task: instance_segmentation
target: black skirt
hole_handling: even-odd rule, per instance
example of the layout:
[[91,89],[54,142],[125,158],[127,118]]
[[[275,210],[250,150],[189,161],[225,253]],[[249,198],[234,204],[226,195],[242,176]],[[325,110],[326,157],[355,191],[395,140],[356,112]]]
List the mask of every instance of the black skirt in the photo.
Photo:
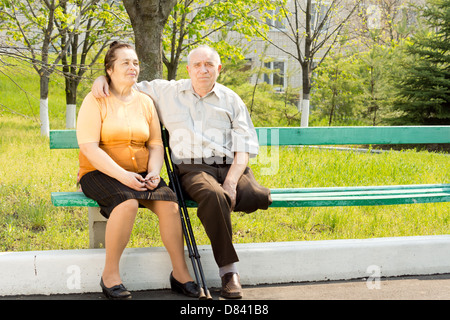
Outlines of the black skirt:
[[[141,191],[137,191],[126,186],[117,180],[97,170],[86,174],[81,178],[80,183],[83,193],[88,197],[96,201],[100,207],[100,212],[105,218],[109,218],[112,211],[116,206],[125,201],[130,199],[145,200],[160,200],[177,202],[177,198],[173,190],[169,188],[163,179],[161,178],[158,186],[153,190]],[[146,173],[140,173],[145,179]]]

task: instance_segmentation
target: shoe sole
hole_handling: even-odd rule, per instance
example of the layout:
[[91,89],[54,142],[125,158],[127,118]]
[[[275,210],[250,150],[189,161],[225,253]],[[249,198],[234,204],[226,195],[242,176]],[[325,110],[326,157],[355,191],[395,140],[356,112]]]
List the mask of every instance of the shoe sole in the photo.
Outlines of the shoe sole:
[[240,292],[228,293],[221,292],[220,295],[222,297],[228,299],[242,299],[242,294]]

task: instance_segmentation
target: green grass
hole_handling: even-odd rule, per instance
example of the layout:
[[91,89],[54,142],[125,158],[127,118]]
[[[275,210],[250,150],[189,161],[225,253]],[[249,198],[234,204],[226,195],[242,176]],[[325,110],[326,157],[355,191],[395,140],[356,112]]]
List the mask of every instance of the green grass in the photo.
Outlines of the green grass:
[[[87,208],[57,208],[51,204],[50,193],[54,191],[75,191],[78,166],[78,150],[49,150],[48,138],[40,136],[39,125],[31,114],[31,108],[38,116],[38,89],[29,89],[31,106],[26,105],[28,99],[0,74],[0,92],[9,92],[0,96],[0,251],[20,251],[89,248]],[[234,239],[236,243],[337,239],[449,234],[450,203],[427,204],[363,207],[297,208],[272,208],[250,214],[233,213]],[[268,187],[309,187],[437,183],[450,183],[450,155],[420,151],[394,151],[378,154],[367,152],[344,151],[310,148],[297,148],[283,147],[278,150],[262,147],[260,156],[251,162],[251,166],[259,182]],[[128,247],[162,246],[156,216],[147,210],[140,209]],[[57,79],[52,82],[50,93],[50,129],[64,129],[63,83]],[[198,244],[209,244],[208,240],[194,210],[190,209],[192,223]],[[23,78],[21,84],[25,87],[30,87],[38,81],[31,75]],[[12,113],[2,105],[28,116],[28,118]],[[272,165],[272,174],[267,174],[267,168]]]
[[[256,241],[284,241],[363,238],[379,237],[445,234],[449,233],[450,204],[445,203],[423,204],[388,206],[305,208],[275,208],[259,212],[255,215],[262,215],[262,219],[249,216],[243,216],[235,222],[235,232],[240,232],[239,241],[246,242],[252,238]],[[342,151],[307,148],[284,148],[280,153],[280,167],[278,173],[273,176],[260,175],[260,167],[254,167],[255,174],[261,183],[269,187],[323,187],[340,186],[439,183],[450,181],[450,159],[449,155],[424,152],[406,151],[399,152],[394,151],[377,154],[368,152]]]
[[[47,138],[40,136],[38,125],[29,119],[3,113],[0,117],[1,138],[0,153],[0,251],[16,251],[88,248],[88,225],[86,208],[57,208],[52,206],[49,195],[53,191],[76,191],[76,174],[78,169],[77,150],[49,150]],[[450,203],[393,206],[318,208],[275,208],[250,214],[234,213],[232,218],[235,243],[362,238],[443,234],[449,233]],[[268,165],[262,157],[252,161],[252,168],[261,183],[269,187],[297,187],[402,184],[450,182],[450,156],[445,154],[409,151],[395,151],[378,154],[356,152],[284,147],[279,150],[279,168],[275,175],[261,174]],[[130,242],[128,247],[162,246],[156,216],[147,210],[140,209]],[[195,209],[189,209],[198,244],[208,244],[209,242],[195,213]]]

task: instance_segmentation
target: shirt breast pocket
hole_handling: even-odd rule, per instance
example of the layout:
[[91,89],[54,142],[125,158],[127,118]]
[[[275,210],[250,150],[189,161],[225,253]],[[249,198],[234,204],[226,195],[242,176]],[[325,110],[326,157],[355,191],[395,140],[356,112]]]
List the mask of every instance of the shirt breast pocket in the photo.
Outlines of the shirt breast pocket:
[[229,140],[231,139],[231,125],[230,121],[219,119],[208,119],[205,126],[205,130],[203,134],[210,141],[223,146],[227,145]]
[[163,124],[168,130],[171,136],[175,134],[176,134],[177,131],[189,131],[190,125],[190,115],[187,113],[175,113],[166,118]]
[[187,113],[175,113],[177,114],[172,114],[168,117],[167,118],[165,122],[168,124],[172,124],[181,123],[179,124],[185,123],[185,126],[188,122],[189,118],[189,114]]
[[212,118],[214,119],[207,119],[206,123],[208,128],[213,128],[222,129],[224,130],[231,129],[231,123],[229,120],[221,119],[216,119]]
[[[173,151],[173,149],[182,148],[187,145],[190,145],[192,138],[192,132],[190,122],[191,124],[190,115],[187,113],[176,113],[178,114],[173,114],[165,120],[164,125],[169,132],[170,140],[170,144]],[[177,148],[174,147],[177,146]]]

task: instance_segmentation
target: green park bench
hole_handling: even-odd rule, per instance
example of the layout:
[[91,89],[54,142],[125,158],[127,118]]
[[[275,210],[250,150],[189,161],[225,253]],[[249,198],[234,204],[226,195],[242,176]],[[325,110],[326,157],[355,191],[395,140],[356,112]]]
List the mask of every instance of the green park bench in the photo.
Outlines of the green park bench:
[[[264,127],[256,128],[260,145],[275,146],[339,145],[418,144],[437,144],[450,143],[450,126],[400,126],[396,127]],[[273,202],[271,207],[313,207],[336,206],[361,206],[392,205],[439,202],[450,202],[450,184],[427,184],[344,187],[296,188],[283,188],[271,189]],[[81,192],[51,192],[51,198],[54,206],[69,207],[89,207],[89,222],[90,248],[97,248],[103,246],[106,221],[101,215],[97,203],[93,200],[88,198]],[[50,134],[50,149],[73,149],[78,148],[75,130],[52,130]],[[197,207],[195,202],[187,200],[187,207]]]

